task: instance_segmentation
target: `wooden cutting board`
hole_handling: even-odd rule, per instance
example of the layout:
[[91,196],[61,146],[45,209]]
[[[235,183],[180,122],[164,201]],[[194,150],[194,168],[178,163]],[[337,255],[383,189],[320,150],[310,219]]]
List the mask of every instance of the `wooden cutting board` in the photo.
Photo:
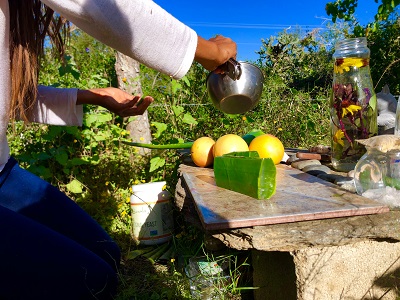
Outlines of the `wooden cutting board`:
[[188,167],[183,170],[182,175],[194,200],[196,208],[205,229],[211,230],[246,227],[320,219],[382,213],[390,211],[388,207],[375,201],[341,189],[335,185],[291,167],[282,164],[277,166],[277,187],[275,195],[268,200],[260,200],[216,186],[214,176],[213,169],[205,168]]

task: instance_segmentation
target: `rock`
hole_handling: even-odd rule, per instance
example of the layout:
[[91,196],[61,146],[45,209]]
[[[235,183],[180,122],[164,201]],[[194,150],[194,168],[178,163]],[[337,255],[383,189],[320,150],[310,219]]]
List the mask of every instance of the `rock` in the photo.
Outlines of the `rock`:
[[368,149],[369,148],[375,149],[384,153],[385,153],[391,150],[400,150],[400,136],[392,135],[379,135],[367,139],[357,140],[356,141],[363,145]]
[[309,148],[309,151],[312,152],[318,153],[321,154],[326,154],[330,153],[331,149],[331,147],[323,145],[319,145]]
[[340,177],[337,177],[339,178],[335,179],[334,183],[340,186],[345,184],[350,183],[354,184],[354,179],[349,177],[345,177],[344,176]]
[[323,172],[327,174],[329,174],[333,171],[330,168],[324,165],[310,165],[303,168],[302,171],[308,173],[311,171],[319,171]]
[[354,182],[350,181],[348,181],[348,182],[341,185],[339,186],[342,188],[350,192],[355,193],[356,193],[356,188]]
[[291,166],[298,169],[302,170],[304,167],[312,165],[321,165],[321,162],[318,160],[300,160],[298,161],[292,162]]
[[324,174],[328,174],[325,171],[321,170],[310,170],[306,172],[307,174],[318,177],[318,176]]
[[335,174],[325,174],[327,173],[319,175],[317,177],[323,180],[333,183],[335,183],[335,181],[341,178],[346,178],[346,177],[341,175]]
[[291,164],[292,162],[300,160],[296,155],[297,154],[292,154],[286,162],[287,164]]
[[317,153],[298,152],[297,154],[296,152],[296,157],[298,157],[300,159],[308,159],[321,160],[321,154]]

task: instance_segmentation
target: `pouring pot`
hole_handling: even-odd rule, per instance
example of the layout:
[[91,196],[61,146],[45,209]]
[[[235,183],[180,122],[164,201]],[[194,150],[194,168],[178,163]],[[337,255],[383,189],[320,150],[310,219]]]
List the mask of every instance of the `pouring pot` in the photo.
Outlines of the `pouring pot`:
[[254,108],[258,103],[262,93],[264,77],[260,69],[256,66],[250,63],[244,62],[238,62],[232,59],[220,67],[225,72],[221,74],[213,72],[210,73],[207,78],[207,88],[209,96],[216,108],[228,114],[242,114]]

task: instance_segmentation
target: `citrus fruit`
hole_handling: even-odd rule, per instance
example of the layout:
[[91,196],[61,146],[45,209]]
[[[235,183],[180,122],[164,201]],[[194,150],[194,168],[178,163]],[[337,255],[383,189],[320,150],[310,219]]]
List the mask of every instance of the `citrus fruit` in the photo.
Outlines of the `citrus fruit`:
[[249,146],[251,142],[255,137],[265,134],[263,131],[256,129],[255,129],[242,136],[242,137],[246,142]]
[[213,149],[215,142],[212,138],[208,137],[201,137],[197,139],[196,139],[191,147],[191,157],[193,161],[197,166],[202,167],[206,167],[210,166],[213,162],[214,157],[213,153]]
[[214,157],[221,156],[227,153],[234,152],[245,151],[249,151],[249,148],[246,142],[243,138],[238,135],[234,134],[226,134],[217,139],[214,146]]
[[284,155],[284,147],[282,143],[278,138],[273,135],[269,134],[264,134],[254,138],[251,142],[249,146],[249,151],[257,151],[261,159],[262,158],[271,158],[275,164],[279,164],[282,159],[283,159]]

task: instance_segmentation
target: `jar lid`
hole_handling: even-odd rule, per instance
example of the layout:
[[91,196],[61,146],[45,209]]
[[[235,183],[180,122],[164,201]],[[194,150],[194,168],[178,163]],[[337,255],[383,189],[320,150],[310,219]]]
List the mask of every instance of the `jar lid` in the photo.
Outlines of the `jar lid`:
[[363,56],[368,56],[370,55],[370,51],[367,44],[367,40],[366,37],[358,37],[356,38],[349,38],[337,41],[335,45],[335,52],[333,56],[336,57],[342,57]]

